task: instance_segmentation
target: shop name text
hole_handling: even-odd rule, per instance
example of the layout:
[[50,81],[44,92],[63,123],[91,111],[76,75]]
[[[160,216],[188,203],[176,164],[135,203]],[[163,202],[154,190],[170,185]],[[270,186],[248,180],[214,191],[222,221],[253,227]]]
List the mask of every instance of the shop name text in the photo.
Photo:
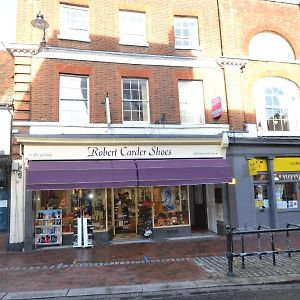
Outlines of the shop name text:
[[138,146],[134,148],[130,148],[126,146],[120,148],[110,149],[104,146],[105,147],[98,147],[92,146],[94,147],[88,147],[88,157],[116,157],[120,156],[125,157],[149,157],[156,156],[167,157],[172,155],[172,150],[170,149],[161,149],[157,146],[153,146],[149,149],[142,149],[142,148]]

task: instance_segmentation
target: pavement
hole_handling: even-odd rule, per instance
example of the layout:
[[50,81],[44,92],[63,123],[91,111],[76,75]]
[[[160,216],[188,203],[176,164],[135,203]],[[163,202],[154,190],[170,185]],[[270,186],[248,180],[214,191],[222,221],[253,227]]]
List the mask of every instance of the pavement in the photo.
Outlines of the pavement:
[[[117,240],[110,243],[83,249],[68,246],[41,248],[24,252],[0,251],[0,299],[128,299],[157,298],[170,299],[172,295],[182,299],[181,295],[196,294],[204,291],[208,292],[235,286],[255,285],[294,282],[300,281],[300,253],[293,253],[289,258],[287,254],[276,254],[276,266],[273,265],[272,256],[266,255],[261,259],[257,256],[245,257],[245,269],[242,268],[241,259],[234,259],[234,276],[228,276],[228,268],[226,254],[226,237],[209,233],[203,233],[183,238],[172,238],[160,240],[144,239],[140,240]],[[245,240],[245,251],[257,251],[258,244],[255,236]],[[286,245],[284,236],[280,236],[275,242],[275,250],[282,250]],[[266,250],[270,249],[269,238],[265,237],[258,246]],[[296,236],[290,237],[296,243],[290,243],[291,248],[300,248],[300,238]],[[235,243],[235,251],[239,251],[240,242],[238,239]]]

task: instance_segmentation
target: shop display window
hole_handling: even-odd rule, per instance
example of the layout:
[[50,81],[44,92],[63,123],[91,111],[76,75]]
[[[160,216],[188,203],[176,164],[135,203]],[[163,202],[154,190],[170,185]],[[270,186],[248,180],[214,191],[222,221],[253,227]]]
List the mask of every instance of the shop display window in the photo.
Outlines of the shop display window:
[[298,208],[298,201],[297,192],[299,193],[299,190],[297,191],[297,183],[295,182],[286,182],[284,183],[276,183],[275,186],[276,198],[277,208],[280,209],[291,209]]
[[255,206],[260,209],[269,208],[268,189],[266,184],[260,183],[262,184],[254,184],[254,190]]
[[164,187],[154,187],[153,190],[154,214],[154,227],[168,226],[189,225],[189,215],[188,194],[188,190],[187,186],[166,186]]
[[82,212],[91,221],[95,231],[103,231],[107,230],[107,199],[112,199],[107,196],[109,190],[111,193],[111,189],[93,189],[91,190],[76,189],[72,190],[62,190],[40,191],[35,191],[33,194],[33,213],[35,217],[37,210],[41,210],[62,209],[62,233],[74,233],[73,222]]

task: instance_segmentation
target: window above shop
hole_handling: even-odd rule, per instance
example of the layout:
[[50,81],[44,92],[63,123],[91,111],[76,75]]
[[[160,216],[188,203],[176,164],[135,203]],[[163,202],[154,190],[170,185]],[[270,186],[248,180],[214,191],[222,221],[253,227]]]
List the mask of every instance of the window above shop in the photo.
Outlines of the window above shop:
[[58,37],[62,39],[66,39],[82,41],[90,41],[89,34],[89,9],[86,7],[75,6],[62,4],[60,6],[60,32]]
[[149,122],[149,108],[148,85],[148,79],[128,78],[122,78],[122,91],[123,113],[123,122]]
[[176,16],[178,17],[174,17],[174,26],[175,44],[175,48],[178,49],[195,49],[199,48],[198,22],[198,19],[194,17],[184,17]]
[[286,79],[277,77],[270,77],[259,80],[254,87],[254,95],[256,103],[256,112],[258,129],[263,132],[274,133],[281,133],[287,132],[291,133],[295,131],[295,135],[299,134],[300,127],[298,113],[300,107],[299,90],[297,86],[292,82]]
[[180,114],[182,124],[193,124],[197,125],[200,124],[204,124],[204,111],[203,90],[203,86],[202,81],[179,80],[178,83],[179,96]]
[[88,76],[83,76],[62,74],[60,77],[59,104],[59,121],[63,123],[72,124],[85,124],[89,122],[89,107],[88,94],[89,96],[88,87]]
[[255,35],[251,40],[249,46],[249,55],[251,59],[259,60],[276,61],[291,61],[295,59],[295,56],[292,48],[288,42],[284,38],[277,34],[272,32],[262,32]]
[[122,44],[129,45],[146,46],[150,45],[147,42],[146,18],[146,14],[142,12],[120,11],[119,14],[119,25],[120,25],[119,29],[120,39],[119,43]]

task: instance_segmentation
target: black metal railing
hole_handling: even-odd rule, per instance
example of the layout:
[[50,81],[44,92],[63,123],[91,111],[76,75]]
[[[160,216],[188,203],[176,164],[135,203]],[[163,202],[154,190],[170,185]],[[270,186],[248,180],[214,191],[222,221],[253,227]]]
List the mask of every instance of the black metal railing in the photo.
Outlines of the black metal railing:
[[[242,231],[229,225],[226,226],[227,246],[227,254],[226,254],[228,262],[228,275],[231,276],[233,275],[233,261],[235,257],[240,257],[242,260],[242,268],[245,269],[245,257],[250,256],[258,256],[261,260],[264,255],[272,255],[273,265],[276,265],[276,254],[288,253],[288,255],[290,258],[292,253],[300,252],[300,243],[298,248],[291,248],[291,239],[290,232],[300,232],[300,224],[287,223],[286,228],[274,229],[270,229],[269,227],[260,225],[257,230]],[[251,244],[252,250],[248,251],[245,251],[245,237],[250,235],[256,237],[257,241],[257,251],[253,251],[253,239],[251,240]],[[275,240],[274,235],[277,233],[285,233],[285,244],[280,243],[282,248],[282,245],[284,249],[279,249],[275,248]],[[267,235],[269,236],[269,243],[268,243],[272,250],[268,250],[262,247],[261,241],[261,237]],[[233,238],[240,235],[240,251],[234,251],[234,244],[237,245],[239,241]]]

